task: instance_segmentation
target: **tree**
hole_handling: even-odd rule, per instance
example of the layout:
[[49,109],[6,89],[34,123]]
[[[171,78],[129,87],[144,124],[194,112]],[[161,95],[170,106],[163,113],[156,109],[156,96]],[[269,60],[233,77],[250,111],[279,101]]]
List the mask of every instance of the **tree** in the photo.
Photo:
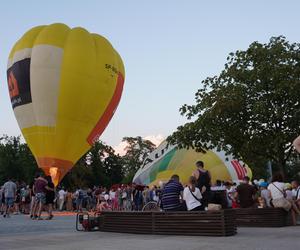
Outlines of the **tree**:
[[34,174],[37,170],[37,164],[31,152],[26,144],[21,142],[20,137],[11,136],[3,135],[0,139],[0,183],[2,183],[9,177],[19,181],[25,181],[28,183],[32,181],[34,177]]
[[113,148],[101,142],[96,142],[91,149],[87,155],[89,165],[92,169],[94,176],[94,183],[97,185],[110,186],[113,184],[118,183],[122,180],[123,176],[122,168],[123,166],[122,157],[115,155],[115,152]]
[[127,143],[127,145],[125,149],[126,153],[124,157],[123,158],[124,162],[124,166],[125,176],[124,182],[127,183],[131,182],[136,172],[141,166],[144,161],[147,157],[156,147],[151,141],[143,139],[140,135],[136,137],[124,137],[122,141]]
[[84,188],[87,187],[91,187],[95,185],[99,185],[108,187],[116,183],[120,183],[123,178],[123,162],[122,158],[118,155],[116,155],[114,149],[100,141],[97,141],[87,153],[83,156],[81,158],[64,178],[61,185],[62,185],[68,188],[73,189],[80,187]]
[[60,186],[62,186],[68,189],[73,191],[77,189],[79,187],[83,188],[92,186],[94,178],[93,175],[91,168],[88,167],[86,163],[86,153],[74,166],[65,176],[62,180],[60,184]]
[[286,164],[293,150],[292,142],[300,133],[300,105],[299,101],[300,93],[300,43],[288,43],[285,37],[281,36],[271,38],[269,42],[265,44],[253,42],[246,51],[238,51],[229,54],[224,70],[217,76],[205,78],[203,85],[197,92],[195,97],[196,103],[192,105],[183,105],[180,110],[181,114],[186,116],[190,121],[178,129],[168,140],[173,143],[178,143],[180,147],[192,147],[202,151],[213,147],[217,147],[242,159],[251,165],[262,164],[270,160],[282,173],[286,174]]
[[[122,157],[120,155],[116,154],[113,148],[98,140],[86,154],[81,157],[70,171],[66,175],[63,179],[60,185],[71,190],[81,187],[84,188],[99,185],[109,187],[114,184],[119,183],[123,180],[126,182],[131,182],[134,174],[142,164],[144,160],[155,147],[153,143],[138,136],[139,137],[126,137],[122,140],[127,142],[126,155]],[[26,143],[22,143],[19,137],[9,136],[5,135],[0,138],[0,183],[2,183],[9,177],[28,183],[32,181],[36,172],[39,171],[37,164],[31,152]],[[125,174],[126,174],[126,178],[124,179]]]

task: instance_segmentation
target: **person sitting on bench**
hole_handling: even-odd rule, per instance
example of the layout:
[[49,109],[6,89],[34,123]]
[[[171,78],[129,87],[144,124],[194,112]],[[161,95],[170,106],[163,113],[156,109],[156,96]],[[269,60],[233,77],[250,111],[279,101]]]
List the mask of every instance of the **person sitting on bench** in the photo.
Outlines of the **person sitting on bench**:
[[181,202],[180,197],[182,197],[183,187],[181,183],[179,181],[179,176],[177,175],[173,175],[169,181],[165,186],[162,192],[162,204],[163,210],[168,211],[183,211],[185,210],[184,206],[185,207],[183,203]]
[[277,173],[273,175],[272,182],[269,184],[268,189],[270,191],[271,195],[271,204],[276,208],[282,208],[288,212],[291,211],[293,225],[297,225],[296,214],[300,215],[300,212],[293,200],[290,200],[286,198],[286,193],[284,190],[285,185],[283,181],[283,177],[281,173]]
[[184,201],[186,202],[187,210],[190,211],[204,211],[204,206],[203,206],[201,201],[202,197],[202,195],[200,191],[196,186],[197,181],[196,177],[192,176],[189,179],[189,181],[188,186],[184,188],[183,197]]
[[247,176],[246,175],[243,179],[243,183],[240,184],[237,188],[237,196],[238,194],[239,203],[241,208],[245,208],[256,207],[255,200],[254,202],[254,197],[257,191],[254,186],[249,184],[250,180],[251,179]]

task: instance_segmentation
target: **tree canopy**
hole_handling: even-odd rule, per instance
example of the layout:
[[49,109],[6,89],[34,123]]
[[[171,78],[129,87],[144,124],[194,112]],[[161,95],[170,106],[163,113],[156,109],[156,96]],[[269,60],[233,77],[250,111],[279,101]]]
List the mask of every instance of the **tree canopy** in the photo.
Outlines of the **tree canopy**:
[[292,142],[300,133],[299,123],[300,119],[300,43],[289,43],[284,36],[270,38],[268,43],[253,42],[246,51],[239,50],[234,53],[230,53],[224,68],[219,75],[208,77],[202,81],[202,86],[195,94],[195,104],[182,106],[180,110],[181,114],[187,117],[190,121],[179,128],[168,140],[173,143],[177,143],[181,147],[192,147],[201,151],[216,147],[234,155],[255,167],[270,161],[284,173],[286,173],[286,166],[293,150]]
[[[60,185],[70,189],[74,189],[78,187],[91,187],[95,185],[110,187],[111,185],[123,182],[130,183],[135,173],[149,153],[156,147],[152,142],[145,140],[138,135],[137,137],[124,137],[123,140],[127,142],[126,153],[123,157],[116,153],[112,147],[100,141],[95,142],[91,149],[84,155],[81,158],[63,179]],[[12,178],[17,181],[24,181],[28,183],[32,182],[36,172],[40,171],[32,154],[26,143],[23,143],[19,137],[3,135],[0,139],[0,185],[8,178]]]
[[124,170],[126,175],[124,181],[125,183],[131,182],[136,172],[141,166],[144,161],[147,157],[156,147],[151,141],[143,139],[140,135],[136,137],[124,137],[122,141],[127,143],[127,145],[125,149],[126,153],[123,158],[124,160]]
[[35,160],[30,150],[26,144],[21,142],[20,137],[18,137],[3,135],[0,139],[0,184],[4,182],[8,178],[14,178],[17,180],[21,180],[25,181],[29,183],[34,179],[34,175],[38,168]]

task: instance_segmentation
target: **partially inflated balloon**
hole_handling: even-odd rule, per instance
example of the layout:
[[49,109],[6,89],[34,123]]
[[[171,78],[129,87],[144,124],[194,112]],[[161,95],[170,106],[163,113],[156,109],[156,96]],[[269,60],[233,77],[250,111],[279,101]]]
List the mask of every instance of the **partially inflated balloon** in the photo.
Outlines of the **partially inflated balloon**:
[[246,176],[252,178],[252,172],[250,168],[242,162],[234,159],[232,155],[228,155],[226,156],[224,151],[218,151],[215,149],[209,150],[205,153],[199,153],[192,149],[180,149],[173,145],[169,145],[165,140],[161,145],[148,156],[141,167],[134,176],[133,182],[146,185],[159,185],[160,182],[166,182],[170,179],[172,175],[176,174],[180,176],[180,181],[185,184],[188,184],[189,178],[196,169],[195,163],[200,160],[204,162],[205,168],[210,171],[213,184],[217,180],[221,180],[226,181],[230,180],[235,181],[241,181]]
[[102,133],[108,124],[114,113],[120,100],[123,88],[124,78],[124,67],[120,56],[108,41],[102,36],[90,33],[82,28],[70,28],[63,24],[51,24],[53,25],[35,27],[25,33],[21,39],[14,45],[9,56],[7,75],[10,98],[15,115],[24,137],[36,159],[40,168],[50,175],[56,185],[84,153],[88,151],[92,144]]

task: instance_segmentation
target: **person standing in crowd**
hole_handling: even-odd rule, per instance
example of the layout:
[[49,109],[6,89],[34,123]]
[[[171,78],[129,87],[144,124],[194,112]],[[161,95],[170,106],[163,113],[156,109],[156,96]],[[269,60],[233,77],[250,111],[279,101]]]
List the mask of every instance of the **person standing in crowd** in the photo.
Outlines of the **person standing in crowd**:
[[26,207],[25,202],[27,193],[26,186],[23,182],[20,189],[20,199],[21,197],[20,204],[20,208],[19,208],[21,213],[25,213],[25,205]]
[[90,211],[92,208],[92,192],[91,188],[87,188],[86,193],[87,194],[86,199],[86,207],[87,211]]
[[29,208],[30,204],[30,192],[29,185],[27,185],[24,183],[23,182],[23,187],[21,189],[21,193],[20,191],[21,196],[21,200],[20,211],[25,214],[28,214],[29,212],[30,206]]
[[122,210],[124,210],[125,212],[127,205],[127,191],[125,186],[122,186]]
[[123,205],[122,202],[122,190],[120,186],[117,191],[118,205],[118,210],[122,210]]
[[286,198],[286,194],[284,190],[285,186],[284,182],[283,181],[283,177],[281,173],[278,173],[273,175],[272,181],[268,186],[268,190],[270,191],[271,195],[271,202],[275,208],[282,208],[287,211],[291,211],[293,225],[297,225],[296,214],[300,215],[300,212],[296,205],[293,201]]
[[125,210],[127,211],[131,211],[132,209],[132,190],[131,186],[127,185],[126,190],[127,195],[126,202]]
[[202,202],[204,207],[208,207],[209,199],[210,201],[211,191],[211,176],[209,171],[204,169],[204,162],[202,161],[197,161],[196,164],[197,169],[193,172],[193,176],[195,176],[197,183],[196,185],[199,189],[202,194]]
[[143,201],[144,205],[148,203],[150,200],[150,193],[149,186],[146,186],[143,191],[142,193],[143,197]]
[[41,217],[42,209],[46,201],[46,188],[48,183],[46,179],[44,178],[42,173],[40,173],[39,172],[38,177],[35,181],[34,185],[35,201],[35,205],[33,211],[33,217],[31,218],[41,220],[43,219]]
[[239,203],[241,208],[247,208],[256,207],[255,199],[254,198],[256,194],[257,191],[255,187],[254,186],[249,184],[250,180],[251,179],[247,176],[246,175],[243,179],[243,181],[237,188],[237,192]]
[[20,182],[17,182],[15,183],[17,187],[15,199],[13,208],[14,212],[15,215],[16,213],[16,215],[20,213],[20,207],[21,199],[21,195],[20,193],[21,187],[19,183]]
[[12,207],[13,209],[15,199],[16,197],[17,187],[15,183],[9,178],[7,182],[4,183],[3,187],[3,191],[5,199],[4,214],[3,216],[6,217],[10,217],[10,213],[12,212]]
[[63,209],[66,197],[66,193],[64,189],[65,188],[63,188],[59,190],[58,195],[58,207],[61,212]]
[[36,175],[34,179],[29,186],[30,198],[30,217],[31,219],[37,215],[33,213],[34,211],[34,209],[36,205],[35,196],[34,190],[34,186],[35,180],[39,177]]
[[81,188],[78,188],[75,193],[76,203],[76,211],[78,212],[82,212],[83,198],[83,192]]
[[55,197],[55,188],[53,183],[52,180],[51,176],[46,176],[47,183],[46,194],[46,201],[45,203],[47,207],[48,217],[45,219],[50,220],[53,218],[53,208]]
[[232,208],[233,204],[235,190],[231,182],[230,181],[226,181],[224,184],[226,192],[226,194],[227,204],[228,208]]
[[66,210],[68,211],[72,211],[73,209],[73,196],[71,191],[70,193],[67,189],[66,200]]
[[142,210],[143,202],[143,198],[142,193],[143,187],[138,185],[136,185],[133,192],[133,200],[134,206],[136,211],[138,211]]
[[85,207],[88,211],[89,207],[89,198],[87,192],[87,187],[85,187],[82,189],[83,201],[83,207]]
[[152,186],[149,192],[149,197],[150,201],[154,201],[156,194],[155,186]]
[[168,211],[181,211],[185,210],[184,204],[180,201],[180,197],[183,197],[183,193],[182,195],[184,189],[182,185],[179,180],[179,176],[177,175],[173,175],[169,181],[165,186],[162,193],[162,204],[163,210]]
[[294,198],[295,203],[300,210],[300,186],[298,181],[294,180],[291,184],[292,184],[293,200]]
[[[109,190],[110,199],[112,203],[112,210],[117,210],[117,202],[118,204],[116,197],[116,192],[114,188],[111,188],[110,192]],[[97,203],[98,205],[99,198],[97,198]]]
[[188,186],[184,188],[183,195],[183,199],[186,203],[187,209],[189,211],[202,211],[204,210],[204,206],[201,203],[202,196],[200,190],[196,186],[197,181],[195,176],[191,176],[189,179],[189,181]]

